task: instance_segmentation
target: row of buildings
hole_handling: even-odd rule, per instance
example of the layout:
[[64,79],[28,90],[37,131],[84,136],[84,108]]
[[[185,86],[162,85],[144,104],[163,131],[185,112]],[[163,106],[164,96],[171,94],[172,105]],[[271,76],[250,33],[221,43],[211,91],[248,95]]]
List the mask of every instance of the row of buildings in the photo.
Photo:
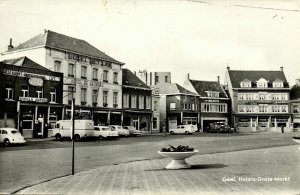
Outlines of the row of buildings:
[[92,119],[98,125],[131,125],[141,130],[152,132],[160,132],[175,127],[180,124],[193,124],[201,131],[206,132],[213,123],[220,122],[239,127],[243,131],[277,131],[282,127],[289,131],[294,128],[299,128],[299,89],[297,85],[291,89],[282,70],[276,71],[241,71],[231,70],[227,67],[224,84],[220,84],[219,77],[214,81],[192,80],[188,73],[182,86],[171,82],[171,72],[147,72],[147,70],[133,72],[123,67],[124,63],[114,59],[85,41],[51,31],[46,29],[44,32],[15,47],[10,43],[7,50],[1,54],[0,79],[0,105],[0,126],[10,126],[18,128],[25,137],[48,137],[48,131],[58,119],[70,119],[72,98],[75,98],[75,113],[77,119]]

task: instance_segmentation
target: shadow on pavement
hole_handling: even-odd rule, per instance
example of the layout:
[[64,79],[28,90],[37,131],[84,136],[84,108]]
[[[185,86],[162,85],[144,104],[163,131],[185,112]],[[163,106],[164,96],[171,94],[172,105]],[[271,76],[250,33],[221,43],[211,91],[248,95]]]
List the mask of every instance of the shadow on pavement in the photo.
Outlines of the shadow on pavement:
[[171,171],[182,170],[197,169],[212,169],[223,168],[228,167],[228,165],[220,164],[200,164],[196,165],[191,165],[191,167],[186,169],[164,169],[166,168],[158,169],[153,169],[143,170],[146,171]]

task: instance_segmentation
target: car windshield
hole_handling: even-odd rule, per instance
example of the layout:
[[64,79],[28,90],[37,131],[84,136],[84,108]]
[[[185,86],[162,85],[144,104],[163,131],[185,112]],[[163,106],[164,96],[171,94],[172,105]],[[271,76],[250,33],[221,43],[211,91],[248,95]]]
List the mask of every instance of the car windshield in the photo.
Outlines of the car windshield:
[[13,134],[17,134],[19,132],[15,130],[12,130],[11,133]]

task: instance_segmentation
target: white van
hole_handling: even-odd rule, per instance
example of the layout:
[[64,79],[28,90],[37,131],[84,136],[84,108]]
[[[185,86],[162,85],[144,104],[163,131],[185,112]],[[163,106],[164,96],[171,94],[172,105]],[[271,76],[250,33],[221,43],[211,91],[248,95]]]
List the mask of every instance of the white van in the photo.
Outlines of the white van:
[[[93,137],[94,135],[94,121],[92,120],[75,120],[74,122],[75,126],[74,133],[74,139],[75,141],[79,141],[82,138],[89,137]],[[55,127],[52,132],[52,137],[54,137],[58,140],[60,140],[63,138],[71,138],[72,133],[70,127],[71,129],[71,125],[72,121],[70,120],[60,120],[56,122]]]

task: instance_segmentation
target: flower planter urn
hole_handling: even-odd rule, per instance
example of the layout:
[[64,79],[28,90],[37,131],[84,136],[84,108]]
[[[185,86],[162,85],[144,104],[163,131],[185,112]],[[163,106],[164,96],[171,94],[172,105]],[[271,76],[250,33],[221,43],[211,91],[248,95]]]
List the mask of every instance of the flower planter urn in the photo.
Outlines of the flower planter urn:
[[158,155],[159,154],[163,156],[171,159],[172,161],[164,168],[169,169],[184,169],[192,167],[185,161],[185,159],[190,157],[194,155],[200,151],[196,150],[193,150],[195,151],[179,152],[166,152],[158,151]]
[[300,144],[300,137],[293,137],[293,141],[294,141],[299,144]]

